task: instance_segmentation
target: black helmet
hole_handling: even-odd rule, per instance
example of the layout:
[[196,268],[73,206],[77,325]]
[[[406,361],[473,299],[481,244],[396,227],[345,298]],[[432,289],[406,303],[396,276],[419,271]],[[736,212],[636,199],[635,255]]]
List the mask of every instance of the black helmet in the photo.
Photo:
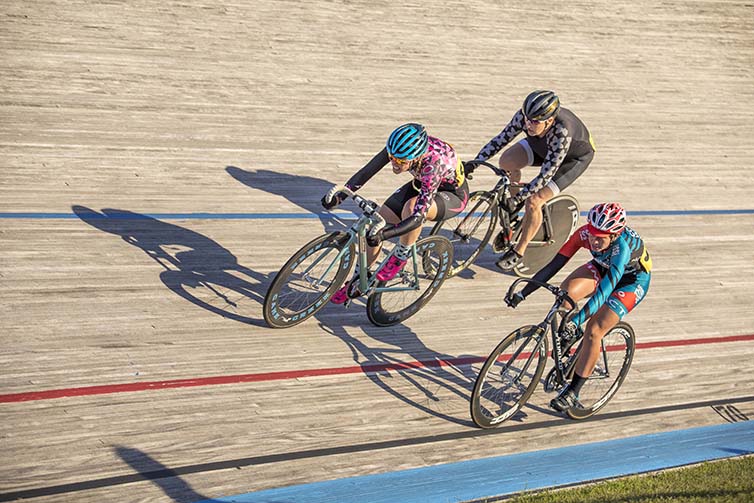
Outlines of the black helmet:
[[559,98],[553,91],[537,90],[529,94],[524,101],[522,108],[523,113],[527,119],[542,121],[550,118],[558,114],[560,106]]

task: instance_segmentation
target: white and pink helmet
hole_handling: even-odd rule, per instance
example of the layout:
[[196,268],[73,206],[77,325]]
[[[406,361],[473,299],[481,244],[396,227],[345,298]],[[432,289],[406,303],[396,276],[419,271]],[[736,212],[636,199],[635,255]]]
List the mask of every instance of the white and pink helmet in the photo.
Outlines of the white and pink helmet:
[[589,212],[587,218],[589,226],[589,232],[593,235],[598,237],[603,236],[618,235],[623,231],[626,225],[626,214],[625,210],[620,203],[601,203],[594,206]]

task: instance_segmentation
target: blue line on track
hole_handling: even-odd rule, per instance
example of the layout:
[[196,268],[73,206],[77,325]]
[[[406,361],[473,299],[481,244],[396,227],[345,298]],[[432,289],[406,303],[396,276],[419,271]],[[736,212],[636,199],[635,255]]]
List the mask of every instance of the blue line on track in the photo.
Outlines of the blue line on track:
[[[102,214],[94,212],[89,212],[85,214],[85,219],[121,219],[125,220],[144,219],[175,220],[258,220],[281,219],[320,219],[355,218],[355,214],[347,212],[329,213],[207,213],[203,212],[191,213],[151,213],[147,214],[125,213]],[[649,210],[629,211],[628,216],[680,216],[703,215],[731,215],[754,214],[754,209],[720,209],[718,210]],[[82,217],[74,213],[17,212],[0,212],[0,219],[78,219]],[[588,212],[581,212],[582,217]]]
[[293,486],[207,500],[199,503],[269,503],[305,501],[309,503],[337,502],[342,503],[386,503],[398,501],[405,503],[443,502],[452,503],[546,488],[570,485],[597,480],[653,471],[705,461],[754,453],[754,420],[736,423],[694,428],[545,450],[427,467],[373,475],[362,476]]

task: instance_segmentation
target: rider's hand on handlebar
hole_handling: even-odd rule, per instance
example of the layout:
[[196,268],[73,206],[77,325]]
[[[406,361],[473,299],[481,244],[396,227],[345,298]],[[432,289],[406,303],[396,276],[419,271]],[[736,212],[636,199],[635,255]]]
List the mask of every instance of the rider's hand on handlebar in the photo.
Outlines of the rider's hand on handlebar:
[[512,308],[516,308],[525,298],[521,292],[516,292],[511,295],[507,295],[504,299],[507,305]]
[[321,204],[325,209],[330,210],[336,207],[344,201],[348,196],[345,192],[338,190],[338,186],[334,186],[321,199]]
[[383,231],[382,229],[373,234],[367,234],[367,244],[371,247],[376,247],[384,240]]
[[463,162],[462,160],[462,164],[464,171],[465,176],[469,179],[473,179],[472,174],[475,169],[476,169],[477,165],[470,162]]

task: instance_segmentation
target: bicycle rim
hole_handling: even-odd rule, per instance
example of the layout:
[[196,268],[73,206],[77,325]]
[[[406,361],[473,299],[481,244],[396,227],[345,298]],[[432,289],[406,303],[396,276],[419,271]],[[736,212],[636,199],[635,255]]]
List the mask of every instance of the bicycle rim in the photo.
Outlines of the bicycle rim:
[[340,251],[346,246],[348,234],[341,232],[321,236],[310,242],[293,255],[277,274],[270,287],[265,298],[263,313],[266,322],[273,328],[286,328],[300,323],[321,309],[335,292],[345,281],[352,265],[355,247],[353,242],[341,257],[338,263],[334,263]]
[[446,238],[438,236],[430,236],[416,242],[416,262],[411,256],[402,271],[390,281],[377,283],[377,289],[385,288],[390,290],[376,292],[369,296],[367,303],[367,313],[371,322],[378,326],[389,326],[402,322],[420,310],[436,293],[447,277],[453,255],[452,246]]
[[493,233],[497,219],[497,213],[492,206],[493,202],[492,195],[485,191],[477,191],[470,195],[465,211],[458,215],[436,223],[430,234],[446,237],[451,243],[453,248],[453,262],[448,276],[452,277],[470,266],[476,259],[489,241]]
[[551,243],[545,243],[545,226],[543,222],[525,252],[523,258],[515,268],[514,273],[521,277],[530,277],[538,271],[551,260],[577,227],[579,215],[579,208],[577,200],[570,195],[560,194],[546,203],[549,213],[552,230]]
[[488,357],[479,373],[474,387],[470,406],[472,419],[477,426],[484,428],[496,427],[516,414],[527,401],[539,382],[545,367],[547,356],[546,342],[538,327],[529,325],[518,329],[507,336]]
[[624,322],[620,322],[603,337],[603,350],[592,374],[584,384],[579,394],[579,400],[582,406],[568,410],[568,415],[575,419],[582,419],[592,415],[605,406],[618,390],[623,382],[630,368],[635,350],[635,340],[632,328]]

